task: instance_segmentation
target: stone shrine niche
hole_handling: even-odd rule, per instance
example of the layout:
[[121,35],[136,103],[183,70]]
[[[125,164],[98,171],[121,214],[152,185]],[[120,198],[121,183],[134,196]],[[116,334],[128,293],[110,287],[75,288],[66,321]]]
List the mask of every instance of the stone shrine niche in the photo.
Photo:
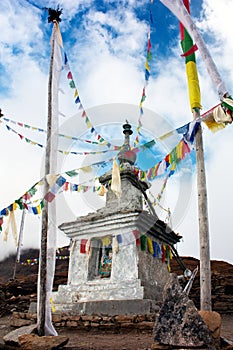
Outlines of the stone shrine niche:
[[[88,252],[89,256],[88,267],[88,279],[89,281],[101,278],[110,278],[111,274],[112,266],[112,240],[111,236],[107,236],[103,238],[105,239],[97,238],[93,238],[90,243],[90,251]],[[107,242],[107,245],[104,245],[104,241]]]

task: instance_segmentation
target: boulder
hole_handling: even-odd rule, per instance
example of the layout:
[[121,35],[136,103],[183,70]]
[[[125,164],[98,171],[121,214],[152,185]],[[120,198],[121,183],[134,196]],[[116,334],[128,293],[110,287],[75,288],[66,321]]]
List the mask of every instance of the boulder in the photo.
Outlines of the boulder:
[[207,326],[210,330],[214,339],[219,339],[220,337],[221,326],[222,320],[220,314],[214,311],[208,311],[200,310],[199,313]]
[[39,336],[35,334],[25,334],[19,336],[18,341],[20,348],[20,349],[29,350],[35,349],[40,350],[60,349],[68,343],[69,340],[70,339],[64,336]]
[[22,327],[15,330],[7,334],[3,337],[5,344],[13,346],[18,346],[18,340],[19,336],[25,334],[29,334],[36,333],[37,329],[37,325],[33,324],[34,325],[26,326]]
[[209,329],[203,320],[194,304],[183,290],[179,283],[177,275],[171,274],[165,286],[163,296],[163,302],[154,330],[154,337],[155,343],[158,343],[162,345],[168,345],[176,347],[197,348],[205,347],[208,348],[213,348],[213,339]]

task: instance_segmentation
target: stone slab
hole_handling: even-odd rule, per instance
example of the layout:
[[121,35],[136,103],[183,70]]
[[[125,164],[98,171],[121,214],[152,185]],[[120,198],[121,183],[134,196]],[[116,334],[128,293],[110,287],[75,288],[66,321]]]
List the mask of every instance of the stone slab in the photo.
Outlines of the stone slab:
[[143,287],[142,287],[139,279],[136,279],[119,284],[117,283],[111,283],[106,280],[99,280],[87,283],[80,285],[60,285],[57,292],[53,292],[52,296],[54,304],[60,304],[69,303],[74,304],[80,302],[96,301],[103,300],[101,301],[112,300],[119,300],[138,299],[143,299]]

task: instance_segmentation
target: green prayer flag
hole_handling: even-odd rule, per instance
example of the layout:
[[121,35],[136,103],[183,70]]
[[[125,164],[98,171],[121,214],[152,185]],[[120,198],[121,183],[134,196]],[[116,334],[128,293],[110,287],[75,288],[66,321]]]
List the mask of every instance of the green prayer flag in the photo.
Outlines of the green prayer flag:
[[75,84],[73,80],[71,80],[69,84],[71,88],[75,88]]
[[65,172],[65,174],[71,177],[78,175],[78,172],[76,170],[73,170]]
[[142,251],[146,251],[147,245],[147,239],[146,235],[141,235],[140,239],[141,249]]

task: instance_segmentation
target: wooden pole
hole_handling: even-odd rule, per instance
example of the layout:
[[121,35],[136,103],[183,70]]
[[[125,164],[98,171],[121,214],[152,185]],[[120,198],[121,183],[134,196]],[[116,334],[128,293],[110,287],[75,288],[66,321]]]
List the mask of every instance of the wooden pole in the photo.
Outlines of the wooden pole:
[[[201,125],[200,125],[197,132],[195,137],[196,147],[196,157],[197,179],[198,206],[199,233],[200,257],[200,310],[210,311],[212,310],[211,297],[211,277],[210,254],[209,231],[208,212],[207,195],[206,180],[203,145],[202,130]],[[193,110],[193,115],[194,119],[200,118],[200,109],[195,109],[197,110]]]
[[[46,303],[46,286],[47,278],[46,274],[47,268],[47,244],[48,222],[48,202],[44,201],[44,207],[42,213],[42,222],[41,239],[39,273],[40,278],[39,283],[39,288],[38,292],[39,294],[38,317],[38,325],[37,327],[39,336],[43,336],[45,333],[45,325]],[[51,149],[52,135],[52,83],[54,51],[54,46],[55,40],[54,35],[55,33],[53,29],[53,33],[51,43],[50,69],[49,73],[48,92],[48,109],[47,132],[47,138],[45,160],[45,175],[50,174]],[[44,182],[44,195],[49,191],[49,185],[45,176]]]

